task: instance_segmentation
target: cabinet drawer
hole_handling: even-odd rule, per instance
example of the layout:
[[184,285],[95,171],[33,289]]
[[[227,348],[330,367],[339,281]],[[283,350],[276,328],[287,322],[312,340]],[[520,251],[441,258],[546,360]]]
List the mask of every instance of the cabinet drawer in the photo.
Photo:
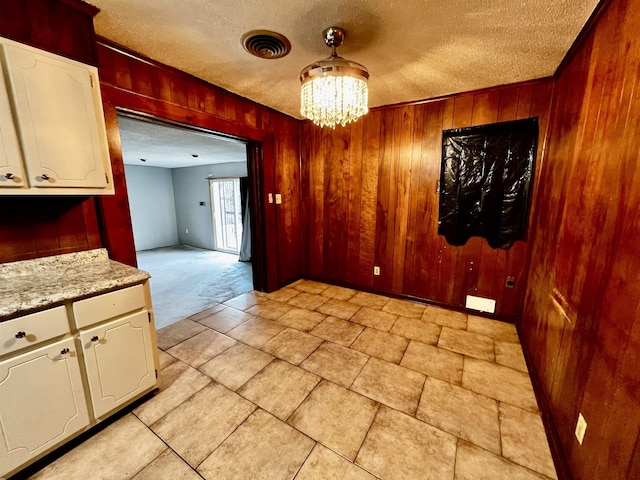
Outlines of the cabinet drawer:
[[52,309],[46,310],[0,323],[0,356],[26,347],[31,346],[67,333],[70,331],[67,315],[64,306],[60,306]]
[[131,287],[79,301],[73,303],[73,310],[77,327],[81,328],[145,307],[145,302],[144,289],[141,284]]

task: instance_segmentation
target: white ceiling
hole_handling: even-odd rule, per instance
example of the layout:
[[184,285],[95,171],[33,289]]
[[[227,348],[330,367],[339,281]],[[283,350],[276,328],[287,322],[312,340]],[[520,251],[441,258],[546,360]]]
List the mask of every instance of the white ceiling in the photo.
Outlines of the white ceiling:
[[[345,44],[337,51],[341,56],[364,64],[370,71],[370,107],[424,99],[454,93],[548,76],[553,73],[597,4],[598,0],[339,0],[180,0],[88,0],[102,10],[95,18],[96,31],[100,35],[156,60],[172,66],[262,104],[299,118],[299,73],[306,65],[329,55],[330,51],[323,43],[321,32],[328,26],[341,26],[347,33]],[[268,60],[250,56],[241,45],[242,34],[255,29],[273,30],[286,36],[292,44],[292,52],[282,59]]]
[[124,163],[129,165],[146,166],[165,168],[176,168],[223,163],[246,162],[246,145],[240,141],[229,139],[198,131],[152,123],[118,115],[118,119]]

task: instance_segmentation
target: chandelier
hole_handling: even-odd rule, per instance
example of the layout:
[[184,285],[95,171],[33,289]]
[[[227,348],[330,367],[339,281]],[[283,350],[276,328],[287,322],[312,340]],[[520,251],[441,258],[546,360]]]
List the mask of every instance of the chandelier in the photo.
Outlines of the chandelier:
[[326,45],[333,49],[330,57],[313,63],[304,68],[300,73],[301,87],[301,114],[320,127],[328,126],[334,129],[337,124],[344,126],[356,120],[368,112],[368,89],[367,82],[369,75],[368,70],[362,65],[338,56],[335,49],[343,43],[346,31],[337,27],[331,27],[324,30],[323,35]]

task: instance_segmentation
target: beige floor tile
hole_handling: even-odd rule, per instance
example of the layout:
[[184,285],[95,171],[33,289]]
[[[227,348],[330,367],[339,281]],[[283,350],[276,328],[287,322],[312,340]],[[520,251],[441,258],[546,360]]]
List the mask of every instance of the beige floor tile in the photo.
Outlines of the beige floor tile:
[[172,450],[168,449],[158,457],[141,471],[133,477],[132,480],[201,480],[201,477]]
[[296,476],[296,480],[316,480],[320,479],[337,480],[375,480],[375,477],[331,450],[317,443],[311,454],[307,459]]
[[516,327],[512,324],[482,317],[471,315],[468,316],[468,326],[466,330],[488,336],[502,342],[519,343],[519,339]]
[[373,309],[368,307],[361,307],[351,319],[351,321],[365,326],[388,332],[394,324],[398,316],[394,314],[380,310]]
[[227,335],[251,346],[259,348],[265,343],[286,328],[286,327],[276,322],[259,317],[256,317],[227,332]]
[[322,293],[323,296],[339,300],[346,301],[353,297],[357,291],[352,289],[331,285],[325,289]]
[[523,408],[538,414],[538,407],[529,376],[525,373],[500,365],[467,357],[464,363],[462,386],[466,388],[503,402]]
[[185,340],[190,338],[203,331],[206,330],[206,327],[194,321],[187,319],[185,319],[163,328],[157,331],[157,342],[159,349],[166,350]]
[[403,356],[409,342],[406,338],[402,337],[378,330],[367,327],[351,346],[351,348],[375,357],[380,358],[389,362],[399,363]]
[[129,478],[149,464],[166,449],[166,445],[133,415],[128,414],[107,427],[51,463],[30,477],[34,479],[58,480],[71,479],[116,479]]
[[443,327],[438,341],[437,346],[455,352],[484,360],[495,361],[494,346],[494,342],[492,338],[482,335],[448,327]]
[[327,381],[323,380],[291,416],[288,423],[317,441],[337,452],[350,460],[354,460],[378,409],[378,404],[370,399]]
[[400,315],[402,315],[407,317],[420,318],[425,310],[425,305],[405,300],[394,299],[390,299],[381,310]]
[[378,295],[365,292],[358,291],[353,297],[349,299],[349,303],[350,302],[363,306],[376,309],[382,309],[386,304],[389,300],[389,298],[385,296]]
[[334,317],[329,316],[314,328],[310,333],[314,335],[344,346],[350,346],[359,335],[364,330],[364,326]]
[[400,364],[402,366],[451,383],[461,384],[462,380],[463,366],[463,356],[459,354],[443,349],[412,340],[409,344]]
[[281,302],[286,302],[300,293],[300,291],[289,287],[285,287],[273,292],[266,295],[267,299],[275,300]]
[[438,341],[441,330],[441,326],[433,323],[424,321],[420,319],[407,317],[399,316],[389,333],[391,333],[422,342],[422,343],[435,345]]
[[360,308],[360,306],[353,303],[333,299],[329,299],[328,301],[324,303],[319,307],[317,309],[319,312],[345,320],[349,320]]
[[295,289],[309,293],[316,294],[320,294],[327,289],[330,285],[324,283],[308,280],[303,280],[300,282],[292,285]]
[[238,343],[224,352],[218,355],[200,367],[201,371],[228,388],[235,391],[272,361],[274,357],[271,355],[244,344]]
[[292,305],[272,300],[266,300],[246,310],[247,313],[270,320],[275,320],[294,308]]
[[254,405],[220,384],[212,384],[201,390],[150,427],[161,438],[179,455],[194,468],[198,465],[232,432],[255,410]]
[[239,325],[253,318],[254,316],[232,307],[228,307],[221,311],[198,320],[198,322],[208,327],[223,333],[225,333]]
[[328,298],[319,295],[306,292],[302,292],[290,299],[287,303],[296,307],[304,309],[313,310],[320,306],[328,300]]
[[168,353],[186,363],[196,368],[237,343],[234,339],[228,337],[220,333],[208,329],[169,349]]
[[417,412],[416,417],[442,430],[469,441],[494,453],[501,454],[501,448],[500,431],[498,417],[498,405],[497,401],[458,386],[430,377],[426,381],[424,389]]
[[546,480],[546,478],[518,465],[512,463],[499,456],[493,454],[485,450],[460,440],[458,441],[455,470],[455,480],[494,480],[498,479],[511,480]]
[[357,457],[356,462],[370,472],[383,479],[424,480],[434,480],[453,479],[456,448],[456,437],[413,418],[383,406],[376,417],[372,426]]
[[226,305],[221,304],[217,304],[200,312],[195,314],[188,317],[189,320],[196,321],[201,322],[199,321],[203,319],[227,308]]
[[524,372],[528,372],[526,362],[523,353],[522,348],[519,344],[496,341],[495,342],[496,363],[510,367]]
[[241,310],[246,310],[259,303],[267,302],[267,298],[254,292],[248,292],[228,300],[224,302],[224,305],[232,307]]
[[506,404],[500,403],[500,425],[502,437],[503,456],[512,461],[551,478],[557,478],[542,420],[539,414],[535,414]]
[[467,314],[463,312],[459,312],[443,308],[427,305],[422,317],[423,320],[435,323],[440,325],[463,330],[467,328]]
[[206,480],[241,479],[291,479],[300,467],[314,447],[315,442],[263,410],[257,410],[228,437],[197,469]]
[[250,400],[282,420],[286,420],[320,381],[320,377],[280,360],[276,359],[239,389],[238,393]]
[[177,359],[169,354],[159,349],[158,350],[159,361],[160,369],[161,371],[176,361]]
[[330,342],[324,342],[321,346],[312,353],[300,366],[305,369],[347,388],[351,385],[366,363],[370,356]]
[[277,322],[286,326],[307,332],[311,330],[326,318],[326,316],[317,312],[302,308],[294,308],[277,319]]
[[415,414],[425,380],[424,375],[388,362],[371,358],[353,383],[351,389],[381,403],[411,415]]
[[291,328],[286,328],[263,345],[262,349],[267,352],[277,357],[295,365],[299,364],[309,356],[323,341],[322,339]]
[[134,409],[133,412],[137,417],[147,425],[151,425],[182,403],[194,394],[211,383],[211,379],[202,373],[182,362],[177,361],[161,371],[161,383],[158,392],[152,397]]

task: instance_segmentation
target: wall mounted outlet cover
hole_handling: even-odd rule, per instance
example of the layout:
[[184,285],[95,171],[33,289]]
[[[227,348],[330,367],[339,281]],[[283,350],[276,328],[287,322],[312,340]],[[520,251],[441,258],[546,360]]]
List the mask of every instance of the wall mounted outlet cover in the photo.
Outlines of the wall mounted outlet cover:
[[282,202],[282,195],[278,193],[276,193],[275,196],[275,203],[277,204],[281,204]]
[[187,227],[185,230],[185,234],[189,234],[189,231]]
[[380,267],[378,266],[374,266],[374,270],[373,272],[375,276],[379,276],[380,274]]
[[584,436],[586,432],[587,425],[586,421],[581,413],[579,413],[575,431],[575,435],[580,445],[582,445],[583,444]]
[[270,193],[268,195],[268,201],[270,204],[273,203],[273,195],[274,194]]

